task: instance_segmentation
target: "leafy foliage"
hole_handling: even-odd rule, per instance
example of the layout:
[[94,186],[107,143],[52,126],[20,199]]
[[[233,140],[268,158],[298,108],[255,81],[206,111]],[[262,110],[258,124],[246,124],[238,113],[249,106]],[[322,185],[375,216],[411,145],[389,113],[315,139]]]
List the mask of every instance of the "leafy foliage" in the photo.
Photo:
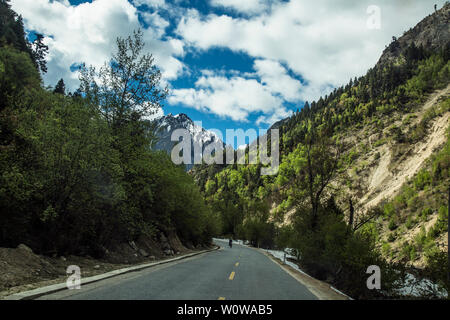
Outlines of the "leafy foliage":
[[[97,74],[94,69],[84,67],[81,73],[81,86],[76,95],[65,95],[65,86],[62,78],[52,92],[42,88],[39,71],[45,72],[43,61],[46,50],[39,35],[32,51],[24,38],[21,20],[10,10],[8,2],[1,1],[0,61],[0,246],[15,246],[24,242],[39,253],[74,254],[87,254],[98,257],[102,256],[107,248],[126,241],[136,240],[142,236],[155,236],[157,229],[167,234],[176,233],[181,239],[197,245],[209,243],[218,230],[217,219],[206,204],[192,178],[185,173],[183,168],[174,165],[167,154],[151,150],[154,139],[152,124],[144,118],[159,108],[166,95],[166,89],[160,89],[160,71],[155,67],[151,56],[141,54],[143,45],[141,32],[135,32],[134,38],[118,39],[118,49],[112,60]],[[96,76],[101,76],[99,85]]]

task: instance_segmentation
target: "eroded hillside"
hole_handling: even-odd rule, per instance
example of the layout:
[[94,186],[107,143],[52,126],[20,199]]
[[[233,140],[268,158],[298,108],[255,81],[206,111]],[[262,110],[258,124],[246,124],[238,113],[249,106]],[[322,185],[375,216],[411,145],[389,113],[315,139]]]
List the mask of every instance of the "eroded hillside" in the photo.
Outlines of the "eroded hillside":
[[[448,194],[450,151],[448,136],[450,109],[450,34],[448,26],[450,7],[448,2],[442,9],[431,15],[388,45],[377,64],[362,77],[349,80],[348,84],[311,103],[306,102],[298,112],[272,126],[280,131],[280,170],[276,176],[261,176],[262,165],[196,166],[193,174],[210,206],[221,216],[222,233],[247,239],[256,245],[296,248],[307,269],[335,283],[341,282],[342,268],[362,270],[358,259],[353,261],[349,257],[357,250],[348,248],[358,242],[367,254],[367,261],[377,260],[371,254],[377,250],[388,262],[401,262],[402,265],[433,269],[435,274],[442,274],[438,270],[447,248]],[[350,278],[342,287],[353,288]],[[306,247],[305,242],[313,241]],[[376,248],[370,249],[371,242]]]

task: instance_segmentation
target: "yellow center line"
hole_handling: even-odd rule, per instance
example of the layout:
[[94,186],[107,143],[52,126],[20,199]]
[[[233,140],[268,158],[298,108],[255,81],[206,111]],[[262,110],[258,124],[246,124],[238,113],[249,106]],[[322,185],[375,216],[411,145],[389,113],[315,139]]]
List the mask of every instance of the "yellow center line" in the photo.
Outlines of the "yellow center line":
[[225,300],[225,297],[219,297],[218,300]]
[[233,280],[235,275],[235,272],[234,271],[230,274],[229,279],[229,280]]
[[238,261],[235,265],[237,268],[239,266],[239,262]]

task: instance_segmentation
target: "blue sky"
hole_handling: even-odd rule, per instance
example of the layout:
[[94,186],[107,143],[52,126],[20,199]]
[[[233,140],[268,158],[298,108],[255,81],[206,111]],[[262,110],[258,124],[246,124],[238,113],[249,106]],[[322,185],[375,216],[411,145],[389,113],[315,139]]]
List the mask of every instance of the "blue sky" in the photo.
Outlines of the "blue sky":
[[201,121],[205,128],[226,129],[266,129],[276,121],[286,117],[304,104],[332,91],[334,87],[346,84],[350,78],[362,75],[376,63],[383,50],[393,36],[398,36],[432,12],[434,3],[441,7],[445,0],[369,0],[196,0],[94,0],[90,1],[72,0],[11,0],[12,8],[23,16],[27,30],[34,30],[43,34],[50,49],[48,60],[48,72],[44,77],[45,85],[55,85],[61,77],[72,91],[79,86],[74,66],[82,62],[98,67],[109,59],[117,36],[125,37],[138,27],[143,28],[147,51],[153,53],[157,65],[163,73],[163,84],[169,86],[170,94],[164,104],[163,113],[185,113],[195,121]]

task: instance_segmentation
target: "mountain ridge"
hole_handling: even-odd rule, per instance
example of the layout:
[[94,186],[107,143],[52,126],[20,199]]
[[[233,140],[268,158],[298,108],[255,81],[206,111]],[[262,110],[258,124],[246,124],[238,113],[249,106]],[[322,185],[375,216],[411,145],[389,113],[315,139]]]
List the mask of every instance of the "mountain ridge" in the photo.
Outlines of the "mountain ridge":
[[213,142],[218,141],[225,147],[225,143],[221,140],[217,134],[198,125],[187,115],[184,112],[176,115],[171,113],[154,120],[156,128],[155,132],[157,139],[154,148],[158,150],[163,150],[171,154],[173,148],[178,142],[171,140],[172,135],[176,129],[184,129],[188,131],[192,141],[191,148],[192,146],[191,155],[191,163],[186,165],[186,169],[188,170],[192,168],[194,164],[194,160],[202,157],[202,154],[194,154],[195,150],[199,150],[203,153],[204,149]]

